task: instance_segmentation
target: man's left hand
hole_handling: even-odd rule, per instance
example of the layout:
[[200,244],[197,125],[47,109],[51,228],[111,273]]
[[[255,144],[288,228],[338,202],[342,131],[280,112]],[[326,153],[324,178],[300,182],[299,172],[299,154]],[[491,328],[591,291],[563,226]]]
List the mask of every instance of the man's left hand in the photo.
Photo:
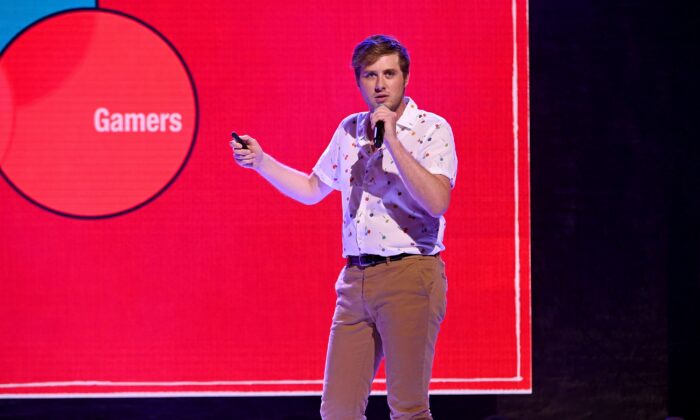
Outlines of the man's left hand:
[[384,121],[384,139],[397,140],[396,133],[396,125],[398,118],[398,114],[392,111],[386,106],[382,104],[375,109],[371,116],[371,127],[373,131],[375,126],[378,121]]

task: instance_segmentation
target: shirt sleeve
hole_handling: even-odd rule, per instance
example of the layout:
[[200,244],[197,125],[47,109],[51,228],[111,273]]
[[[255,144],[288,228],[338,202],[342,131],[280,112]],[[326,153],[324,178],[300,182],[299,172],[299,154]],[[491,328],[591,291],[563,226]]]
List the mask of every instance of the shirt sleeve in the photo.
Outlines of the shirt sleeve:
[[339,180],[340,179],[339,172],[340,165],[339,164],[340,147],[343,135],[345,131],[342,122],[335,132],[330,142],[325,150],[320,157],[313,169],[313,173],[317,175],[320,180],[327,185],[336,190],[341,190]]
[[456,179],[458,162],[457,158],[454,138],[451,127],[444,119],[435,124],[435,128],[427,135],[420,153],[419,161],[423,167],[427,169],[430,173],[443,175],[449,179],[452,187],[454,188]]

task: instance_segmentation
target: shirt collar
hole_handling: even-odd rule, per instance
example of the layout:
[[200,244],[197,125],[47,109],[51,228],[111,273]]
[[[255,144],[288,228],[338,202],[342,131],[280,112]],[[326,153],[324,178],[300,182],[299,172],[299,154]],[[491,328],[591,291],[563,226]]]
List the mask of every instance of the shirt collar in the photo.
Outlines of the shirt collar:
[[360,114],[358,119],[357,119],[358,141],[367,142],[370,140],[366,128],[367,120],[369,117],[369,112],[364,112]]
[[[404,97],[404,101],[406,102],[406,106],[401,116],[397,122],[397,126],[408,129],[412,129],[417,123],[419,119],[419,110],[415,102],[409,97]],[[366,119],[369,118],[369,113],[366,112],[361,114],[360,118],[358,118],[358,130],[359,138],[363,138],[370,141],[370,137],[365,131],[366,123],[367,123]]]
[[418,120],[419,111],[417,106],[413,100],[409,97],[405,97],[404,100],[406,102],[406,106],[401,116],[397,122],[397,125],[404,128],[411,129],[417,124]]

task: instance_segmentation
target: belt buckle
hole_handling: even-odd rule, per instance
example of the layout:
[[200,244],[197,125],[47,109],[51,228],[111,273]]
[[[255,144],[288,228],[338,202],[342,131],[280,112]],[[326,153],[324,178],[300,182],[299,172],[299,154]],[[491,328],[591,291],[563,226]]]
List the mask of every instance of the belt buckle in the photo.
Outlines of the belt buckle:
[[361,267],[367,267],[371,265],[371,261],[363,260],[363,258],[362,254],[359,254],[358,257],[358,265]]

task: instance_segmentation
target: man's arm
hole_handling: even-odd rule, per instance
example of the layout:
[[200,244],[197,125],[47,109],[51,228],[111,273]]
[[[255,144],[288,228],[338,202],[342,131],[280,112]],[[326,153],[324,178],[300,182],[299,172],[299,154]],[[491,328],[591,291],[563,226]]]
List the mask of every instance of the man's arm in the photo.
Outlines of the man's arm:
[[233,155],[237,163],[243,167],[254,169],[264,178],[278,190],[285,195],[307,205],[315,204],[319,202],[331,192],[332,188],[324,183],[314,173],[306,174],[279,162],[264,152],[258,142],[250,136],[244,135],[240,138],[247,143],[248,149],[243,149],[241,145],[232,141]]
[[410,154],[406,150],[398,140],[390,140],[388,137],[385,141],[397,167],[399,174],[411,196],[432,216],[437,218],[444,214],[447,210],[450,202],[451,194],[451,187],[449,179],[443,175],[430,173],[429,171],[419,164],[417,160]]
[[384,140],[398,170],[400,176],[411,196],[433,217],[439,217],[447,211],[451,196],[451,186],[450,181],[445,175],[433,174],[426,169],[405,149],[396,136],[396,127],[397,115],[385,106],[379,106],[372,115],[372,128],[377,121],[384,121],[386,127]]

